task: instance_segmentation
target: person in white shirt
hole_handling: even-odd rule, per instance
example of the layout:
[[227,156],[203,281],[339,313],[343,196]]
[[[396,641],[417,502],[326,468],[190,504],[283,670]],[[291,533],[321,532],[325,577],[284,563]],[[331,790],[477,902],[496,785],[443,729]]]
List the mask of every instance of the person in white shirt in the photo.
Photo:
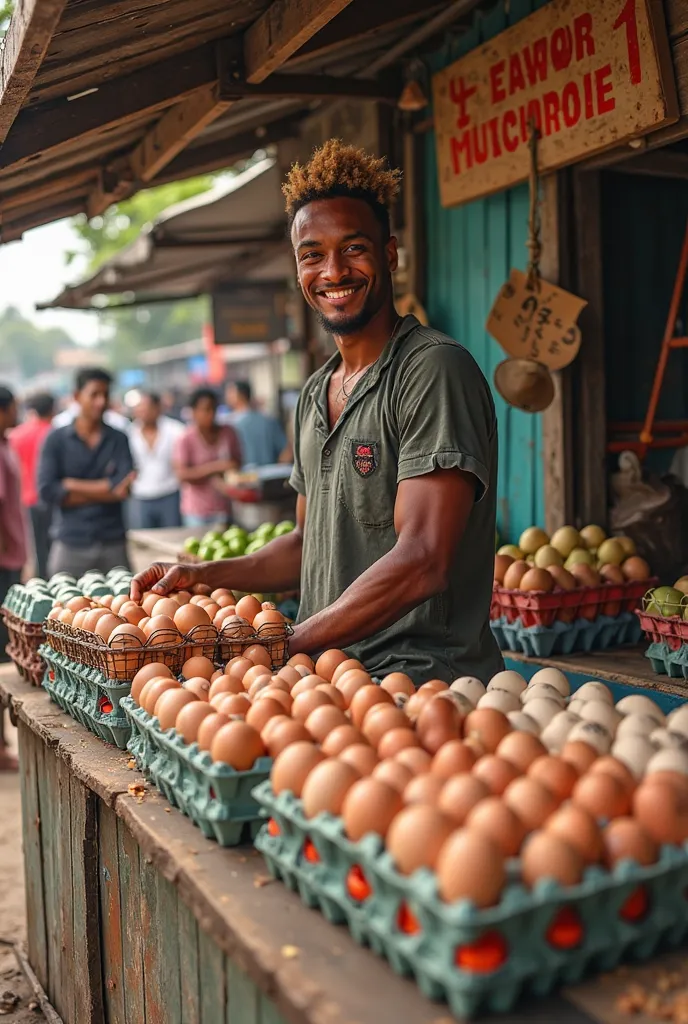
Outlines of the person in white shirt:
[[129,435],[130,446],[137,475],[132,486],[129,514],[129,527],[136,529],[175,527],[181,526],[179,484],[173,468],[173,454],[177,438],[185,431],[182,423],[161,414],[161,399],[157,394],[149,392],[142,395]]

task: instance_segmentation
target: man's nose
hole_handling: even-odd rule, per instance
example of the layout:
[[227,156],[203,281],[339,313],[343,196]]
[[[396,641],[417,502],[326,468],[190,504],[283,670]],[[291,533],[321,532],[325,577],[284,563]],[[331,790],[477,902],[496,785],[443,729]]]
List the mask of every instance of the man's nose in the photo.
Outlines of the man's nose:
[[349,268],[346,259],[342,253],[338,252],[331,252],[326,258],[325,265],[322,272],[324,277],[331,282],[336,283],[349,276]]

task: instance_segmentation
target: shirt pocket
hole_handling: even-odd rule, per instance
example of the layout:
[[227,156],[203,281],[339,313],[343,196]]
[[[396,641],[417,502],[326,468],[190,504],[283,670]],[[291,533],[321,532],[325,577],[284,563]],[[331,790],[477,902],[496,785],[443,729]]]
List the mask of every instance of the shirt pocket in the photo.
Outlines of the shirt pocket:
[[345,436],[343,450],[340,457],[338,477],[338,498],[355,520],[363,526],[375,528],[385,528],[393,525],[397,484],[396,479],[397,471],[396,460],[388,453],[384,453],[378,439]]

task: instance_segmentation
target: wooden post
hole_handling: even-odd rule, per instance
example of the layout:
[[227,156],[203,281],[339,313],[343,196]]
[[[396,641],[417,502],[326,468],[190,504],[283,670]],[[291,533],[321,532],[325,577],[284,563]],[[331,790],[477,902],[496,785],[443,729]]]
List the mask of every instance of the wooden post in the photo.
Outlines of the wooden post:
[[404,210],[404,236],[408,262],[407,289],[424,306],[426,297],[426,239],[424,208],[424,159],[425,137],[407,130],[404,136],[404,158],[403,165],[404,175],[403,188]]

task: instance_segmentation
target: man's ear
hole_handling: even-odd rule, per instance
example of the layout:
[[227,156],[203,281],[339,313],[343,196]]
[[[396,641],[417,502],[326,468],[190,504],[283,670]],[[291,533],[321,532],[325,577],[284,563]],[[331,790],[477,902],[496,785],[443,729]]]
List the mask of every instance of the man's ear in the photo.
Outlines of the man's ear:
[[398,254],[398,245],[396,236],[391,236],[385,247],[387,258],[388,267],[391,273],[393,273],[397,270],[399,261]]

